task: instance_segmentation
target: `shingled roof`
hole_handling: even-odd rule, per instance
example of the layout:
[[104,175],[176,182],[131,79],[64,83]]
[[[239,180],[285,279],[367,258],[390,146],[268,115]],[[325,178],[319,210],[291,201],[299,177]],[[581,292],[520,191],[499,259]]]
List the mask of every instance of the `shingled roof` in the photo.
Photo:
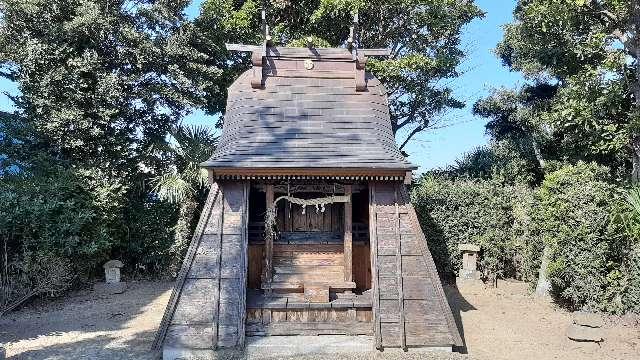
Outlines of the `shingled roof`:
[[262,68],[260,62],[254,62],[254,67],[241,75],[228,90],[227,108],[222,135],[215,153],[202,166],[215,169],[223,168],[282,169],[304,168],[309,169],[356,169],[411,170],[417,168],[404,158],[397,147],[391,127],[386,89],[374,76],[361,70],[363,85],[356,91],[358,64],[345,49],[337,49],[333,52],[320,54],[312,49],[300,49],[290,52],[273,50],[263,57]]

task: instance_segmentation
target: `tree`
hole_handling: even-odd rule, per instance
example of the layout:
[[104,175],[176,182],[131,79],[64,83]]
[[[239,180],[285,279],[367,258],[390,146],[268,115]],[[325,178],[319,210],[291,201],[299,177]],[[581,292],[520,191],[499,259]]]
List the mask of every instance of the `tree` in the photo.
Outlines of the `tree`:
[[13,261],[21,262],[32,252],[36,258],[49,252],[69,260],[78,275],[90,275],[105,258],[118,257],[131,269],[140,264],[154,264],[152,271],[166,269],[166,263],[171,261],[171,247],[182,234],[178,224],[181,212],[178,206],[159,199],[149,184],[151,179],[180,164],[169,143],[171,131],[190,110],[205,104],[205,89],[220,76],[220,71],[210,64],[209,54],[198,50],[199,34],[183,14],[188,1],[60,0],[0,0],[0,75],[17,83],[20,94],[12,98],[17,111],[0,113],[0,177],[4,186],[0,190],[0,199],[14,199],[18,193],[27,201],[20,206],[1,207],[8,215],[0,224],[0,235],[13,234],[9,250]]
[[497,52],[505,64],[513,70],[520,71],[530,79],[558,86],[558,94],[554,98],[548,111],[542,115],[542,120],[548,129],[563,136],[562,147],[572,149],[575,155],[579,156],[609,159],[623,153],[632,165],[632,180],[637,181],[640,177],[640,68],[638,64],[640,52],[640,5],[638,0],[520,0],[514,12],[515,22],[506,26],[504,40],[498,45]]
[[[304,46],[306,37],[311,35],[316,46],[344,46],[349,33],[353,14],[358,12],[359,24],[357,31],[358,46],[371,48],[382,47],[391,49],[392,54],[389,59],[371,59],[367,67],[385,84],[388,91],[393,131],[399,138],[401,150],[417,134],[435,125],[447,109],[464,107],[463,102],[453,96],[452,90],[443,81],[460,76],[457,68],[465,56],[460,47],[460,33],[463,26],[484,14],[472,1],[428,0],[405,0],[383,1],[342,0],[298,1],[279,0],[269,2],[266,10],[273,40],[277,45]],[[238,73],[249,67],[249,58],[245,55],[228,53],[224,48],[224,42],[240,42],[257,44],[261,42],[261,9],[263,5],[255,0],[238,1],[224,0],[207,0],[202,7],[202,13],[196,22],[203,38],[207,39],[206,48],[214,60],[213,64],[221,69],[225,81],[207,88],[209,96],[208,109],[211,113],[224,112],[225,88],[237,77]]]
[[206,169],[201,168],[200,164],[208,159],[215,149],[217,138],[208,127],[200,126],[186,126],[181,124],[173,128],[171,133],[173,138],[170,151],[173,160],[170,169],[152,179],[153,191],[163,200],[176,205],[179,209],[178,219],[174,228],[175,232],[175,241],[171,248],[171,265],[176,273],[189,244],[191,234],[195,228],[208,191],[208,175]]
[[165,173],[158,176],[153,179],[154,187],[154,191],[164,200],[174,203],[179,203],[201,191],[206,185],[208,180],[207,173],[205,169],[200,168],[200,164],[208,159],[215,149],[217,138],[207,127],[201,126],[186,126],[181,124],[174,127],[171,134],[175,142],[171,145],[171,151],[173,158],[173,166]]
[[545,165],[542,146],[549,143],[549,136],[538,116],[548,109],[549,101],[555,95],[557,87],[543,83],[532,86],[526,86],[518,91],[506,89],[496,90],[489,96],[476,102],[473,107],[473,114],[490,119],[486,125],[486,132],[493,139],[497,141],[508,141],[520,145],[524,152],[534,153],[539,169],[543,169]]
[[87,167],[100,166],[108,176],[118,179],[135,175],[140,164],[153,169],[162,169],[162,154],[153,153],[165,140],[170,129],[191,108],[203,103],[203,84],[218,73],[216,69],[201,66],[208,57],[191,46],[196,36],[182,11],[188,2],[141,1],[133,2],[114,0],[96,2],[83,0],[28,1],[1,0],[0,5],[0,75],[18,83],[20,94],[12,98],[18,111],[2,116],[3,143],[0,153],[6,154],[6,165],[28,165],[35,152],[44,152],[56,160]]
[[488,145],[476,148],[472,151],[461,156],[454,164],[444,171],[436,171],[435,173],[442,172],[452,178],[461,178],[493,180],[497,183],[508,185],[523,184],[533,186],[539,184],[543,177],[542,171],[536,158],[530,150],[530,143],[525,143],[508,140],[503,140],[499,141],[491,141]]

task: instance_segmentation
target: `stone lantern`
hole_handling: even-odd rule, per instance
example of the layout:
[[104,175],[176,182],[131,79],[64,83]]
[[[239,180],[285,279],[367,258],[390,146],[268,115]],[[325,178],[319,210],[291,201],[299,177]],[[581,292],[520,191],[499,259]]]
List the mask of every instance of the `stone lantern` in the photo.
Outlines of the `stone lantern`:
[[126,282],[121,282],[121,275],[120,270],[123,266],[122,262],[118,260],[110,260],[103,265],[105,273],[105,283],[98,283],[94,284],[94,290],[101,293],[112,294],[118,294],[122,293],[126,290],[127,286]]
[[462,253],[463,258],[462,261],[462,268],[460,269],[459,278],[465,280],[480,280],[481,274],[477,269],[477,265],[478,255],[480,251],[480,247],[478,245],[470,244],[459,244],[459,249]]

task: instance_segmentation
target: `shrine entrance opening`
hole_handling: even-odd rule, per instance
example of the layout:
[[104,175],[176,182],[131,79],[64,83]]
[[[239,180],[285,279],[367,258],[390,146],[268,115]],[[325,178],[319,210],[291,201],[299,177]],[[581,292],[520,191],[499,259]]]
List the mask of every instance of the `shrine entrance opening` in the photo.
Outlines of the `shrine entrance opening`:
[[249,225],[247,314],[246,333],[251,336],[269,335],[372,334],[371,274],[369,235],[369,195],[367,183],[288,181],[252,183],[249,201]]

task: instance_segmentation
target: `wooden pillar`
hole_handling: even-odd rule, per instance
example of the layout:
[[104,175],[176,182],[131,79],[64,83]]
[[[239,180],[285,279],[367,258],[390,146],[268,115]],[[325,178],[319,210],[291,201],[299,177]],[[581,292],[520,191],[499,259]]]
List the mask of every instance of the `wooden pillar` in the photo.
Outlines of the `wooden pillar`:
[[[272,270],[273,248],[273,235],[271,236],[266,236],[265,241],[265,263],[263,280],[266,285],[267,283],[267,291],[270,292],[271,285],[272,279]],[[266,184],[266,207],[267,211],[271,211],[273,209],[274,195],[274,184]]]
[[352,258],[353,254],[352,233],[352,185],[344,185],[345,192],[345,196],[349,196],[349,201],[345,203],[344,214],[344,270],[345,282],[353,282],[353,273]]

